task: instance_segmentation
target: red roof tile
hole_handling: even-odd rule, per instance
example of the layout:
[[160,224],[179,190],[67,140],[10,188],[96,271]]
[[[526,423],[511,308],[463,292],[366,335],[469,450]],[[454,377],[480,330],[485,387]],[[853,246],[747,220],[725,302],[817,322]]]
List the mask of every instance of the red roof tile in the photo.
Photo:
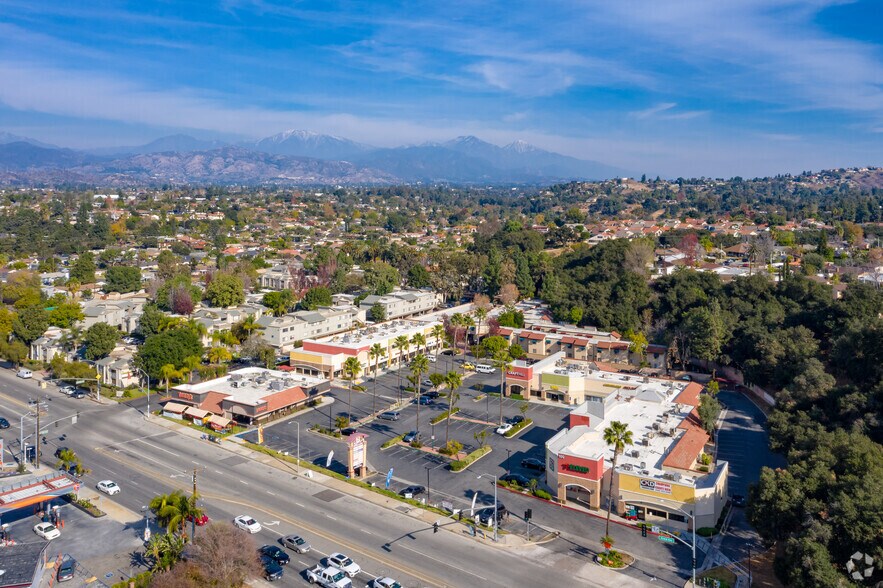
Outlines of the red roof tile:
[[224,412],[221,406],[221,401],[229,395],[224,393],[213,391],[207,393],[205,398],[198,408],[208,411],[217,415],[223,415]]
[[267,410],[272,412],[295,404],[306,399],[307,397],[303,390],[299,387],[293,387],[270,395],[264,398],[267,402]]
[[695,407],[699,405],[699,396],[704,387],[700,384],[695,382],[690,382],[686,387],[676,398],[674,402],[681,404],[686,404]]

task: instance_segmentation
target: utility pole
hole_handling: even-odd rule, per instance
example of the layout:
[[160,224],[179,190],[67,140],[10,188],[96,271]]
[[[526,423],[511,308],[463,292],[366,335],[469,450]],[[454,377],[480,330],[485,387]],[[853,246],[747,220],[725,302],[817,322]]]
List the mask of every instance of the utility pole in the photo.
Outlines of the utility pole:
[[[193,506],[196,507],[197,497],[197,467],[194,467],[192,477],[192,482],[193,486],[192,495]],[[196,516],[191,516],[191,543],[195,542],[196,520]]]

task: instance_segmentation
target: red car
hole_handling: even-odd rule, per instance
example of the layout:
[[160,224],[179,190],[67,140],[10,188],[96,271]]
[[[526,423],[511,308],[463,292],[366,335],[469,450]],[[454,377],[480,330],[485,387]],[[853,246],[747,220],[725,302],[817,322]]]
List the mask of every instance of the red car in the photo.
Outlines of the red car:
[[[210,520],[208,516],[203,514],[195,519],[195,524],[198,526],[203,526],[207,524]],[[188,522],[194,522],[194,518],[191,514],[186,517]]]

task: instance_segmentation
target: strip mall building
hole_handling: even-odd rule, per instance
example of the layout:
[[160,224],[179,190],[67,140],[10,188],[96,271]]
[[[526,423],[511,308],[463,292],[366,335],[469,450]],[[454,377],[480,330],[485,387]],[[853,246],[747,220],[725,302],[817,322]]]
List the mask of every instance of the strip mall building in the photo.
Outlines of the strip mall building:
[[[595,373],[591,375],[611,385],[613,392],[602,398],[586,401],[570,413],[569,425],[546,443],[547,483],[561,502],[574,502],[591,509],[606,509],[608,488],[612,477],[613,511],[621,515],[677,529],[690,528],[689,514],[695,517],[697,528],[715,526],[727,500],[728,463],[705,457],[710,437],[702,428],[697,409],[702,388],[701,384],[635,377],[611,372]],[[625,423],[632,433],[633,441],[618,458],[616,470],[612,470],[613,448],[604,443],[603,432],[613,420]]]

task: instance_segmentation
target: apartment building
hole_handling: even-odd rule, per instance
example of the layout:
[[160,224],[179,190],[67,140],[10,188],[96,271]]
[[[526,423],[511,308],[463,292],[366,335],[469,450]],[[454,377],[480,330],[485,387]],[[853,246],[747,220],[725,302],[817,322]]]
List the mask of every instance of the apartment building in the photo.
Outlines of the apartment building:
[[430,311],[435,309],[442,301],[441,295],[430,290],[398,290],[386,295],[381,296],[371,295],[365,298],[360,304],[360,308],[368,312],[377,304],[385,310],[383,320],[392,320]]
[[341,306],[339,307],[322,307],[313,311],[299,311],[276,317],[268,315],[262,317],[257,321],[261,328],[259,332],[264,341],[270,345],[282,351],[291,351],[297,343],[307,339],[313,339],[344,332],[354,329],[366,321],[366,311],[352,306]]

